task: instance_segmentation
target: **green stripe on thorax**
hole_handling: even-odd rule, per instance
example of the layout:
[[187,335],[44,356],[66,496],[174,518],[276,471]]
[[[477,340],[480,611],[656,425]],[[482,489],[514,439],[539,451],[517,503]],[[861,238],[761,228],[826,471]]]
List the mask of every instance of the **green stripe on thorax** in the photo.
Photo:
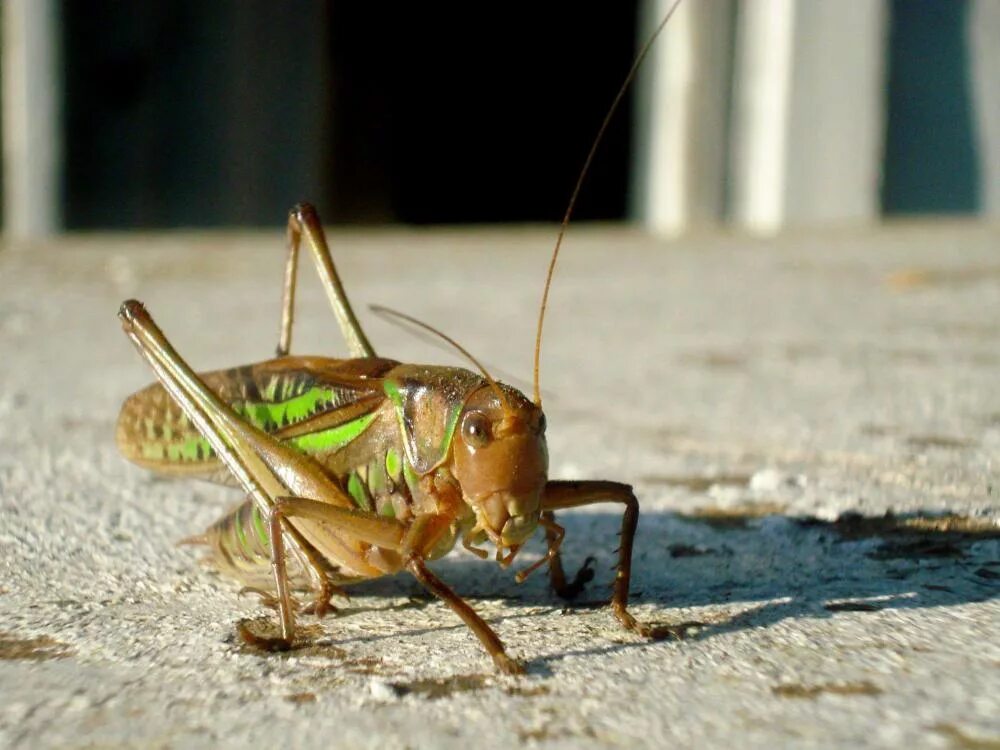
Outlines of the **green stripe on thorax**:
[[[478,378],[465,371],[445,368],[425,368],[426,372],[422,371],[400,382],[387,378],[383,382],[383,390],[394,406],[406,459],[405,464],[419,474],[426,474],[447,459],[466,397],[478,384]],[[459,373],[455,377],[459,387],[450,390],[445,388],[441,382],[447,373]]]

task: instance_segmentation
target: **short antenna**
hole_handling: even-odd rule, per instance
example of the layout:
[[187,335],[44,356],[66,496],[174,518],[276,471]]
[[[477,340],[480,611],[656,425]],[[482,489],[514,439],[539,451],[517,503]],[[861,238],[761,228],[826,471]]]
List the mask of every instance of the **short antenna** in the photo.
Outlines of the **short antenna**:
[[640,50],[606,114],[594,140],[576,182],[561,223],[555,245],[550,259],[539,312],[534,353],[533,380],[533,400],[536,406],[541,407],[540,378],[540,355],[544,321],[551,284],[563,239],[569,224],[582,186],[587,176],[596,152],[614,115],[637,72],[654,43],[680,4],[681,0],[675,0],[666,15]]

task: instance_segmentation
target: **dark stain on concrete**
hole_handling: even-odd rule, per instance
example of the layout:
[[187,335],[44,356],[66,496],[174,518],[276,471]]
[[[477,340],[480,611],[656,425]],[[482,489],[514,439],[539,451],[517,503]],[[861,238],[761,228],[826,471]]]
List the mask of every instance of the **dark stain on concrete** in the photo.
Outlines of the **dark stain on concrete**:
[[898,428],[887,425],[882,425],[871,423],[867,423],[860,426],[860,433],[869,437],[886,437],[894,435],[898,432]]
[[951,723],[938,723],[931,727],[932,730],[950,739],[953,747],[959,750],[1000,750],[1000,737],[976,737]]
[[716,554],[716,550],[707,547],[695,546],[684,544],[672,544],[668,546],[668,550],[672,558],[694,557],[706,555]]
[[268,654],[302,656],[319,656],[343,661],[346,655],[344,650],[330,642],[320,624],[296,624],[295,637],[290,645],[279,641],[280,631],[276,617],[265,617],[243,619],[238,622],[236,636],[231,639],[239,652],[259,656]]
[[887,541],[881,544],[878,548],[867,554],[869,558],[877,560],[905,559],[946,558],[963,558],[966,553],[955,542],[929,538],[919,538],[905,541]]
[[484,674],[470,674],[439,678],[426,678],[405,682],[394,682],[390,685],[399,696],[412,695],[429,700],[444,698],[457,694],[476,691],[497,686],[508,695],[531,697],[547,694],[550,690],[544,685],[523,685],[519,684],[507,685],[500,684],[495,676]]
[[733,474],[709,475],[704,476],[696,475],[684,476],[656,475],[644,476],[639,481],[646,484],[682,487],[696,493],[704,493],[714,486],[734,486],[743,487],[747,486],[751,478],[750,474],[737,473]]
[[1000,526],[992,518],[943,514],[939,515],[919,514],[905,514],[899,515],[888,512],[879,516],[866,516],[853,512],[842,513],[834,522],[813,518],[803,518],[796,521],[802,526],[828,529],[844,540],[852,541],[876,537],[901,537],[933,534],[942,535],[958,540],[975,540],[1000,539]]
[[814,685],[784,684],[772,687],[772,693],[780,697],[802,699],[814,699],[825,694],[845,696],[874,696],[882,694],[883,690],[867,680],[853,682],[837,682]]
[[765,517],[782,514],[785,509],[784,505],[774,502],[760,501],[725,507],[708,507],[696,509],[679,515],[684,520],[693,521],[705,524],[717,530],[742,530],[750,528],[754,523]]
[[992,519],[953,515],[896,515],[891,513],[869,517],[854,513],[845,513],[832,522],[811,518],[799,519],[798,523],[805,527],[828,530],[844,541],[855,541],[877,537],[883,540],[879,546],[867,553],[868,557],[875,560],[946,558],[956,559],[965,557],[968,546],[975,542],[1000,538],[1000,527]]
[[745,356],[720,350],[708,350],[710,351],[688,353],[681,356],[680,360],[685,363],[709,369],[730,371],[742,369],[746,366],[747,361]]
[[932,435],[919,435],[907,437],[906,443],[911,447],[920,450],[924,450],[933,448],[947,450],[958,450],[973,447],[977,445],[976,441],[971,439],[960,437],[955,437],[930,434]]
[[938,286],[943,287],[956,287],[985,282],[995,281],[1000,275],[1000,267],[985,266],[977,268],[943,269],[939,268],[903,268],[888,274],[885,280],[887,285],[895,291],[907,291],[915,289]]
[[827,611],[834,612],[868,612],[877,611],[883,608],[882,605],[869,602],[849,601],[842,601],[840,602],[828,602],[823,606]]
[[73,654],[72,649],[67,645],[48,636],[40,636],[29,638],[18,638],[14,634],[0,632],[0,660],[19,660],[42,661],[67,658]]

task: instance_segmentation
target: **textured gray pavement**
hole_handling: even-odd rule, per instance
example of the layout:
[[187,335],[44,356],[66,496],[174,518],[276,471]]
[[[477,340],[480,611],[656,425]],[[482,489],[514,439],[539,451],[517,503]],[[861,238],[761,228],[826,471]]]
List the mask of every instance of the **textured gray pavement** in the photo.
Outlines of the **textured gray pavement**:
[[[712,235],[667,244],[627,230],[581,227],[571,232],[554,289],[543,363],[553,476],[605,478],[633,482],[643,502],[634,573],[635,613],[648,620],[704,623],[687,640],[650,644],[620,631],[604,607],[620,515],[604,505],[564,515],[568,565],[596,555],[600,574],[577,603],[569,608],[549,595],[542,574],[517,587],[509,574],[458,551],[435,566],[487,618],[530,671],[524,679],[498,677],[471,634],[405,576],[357,587],[339,613],[311,628],[313,646],[287,655],[252,654],[233,637],[238,620],[270,614],[234,585],[197,565],[198,551],[175,542],[208,526],[238,495],[204,483],[157,480],[117,457],[112,429],[120,400],[152,379],[114,318],[122,298],[142,298],[180,351],[199,370],[265,359],[275,347],[282,255],[280,234],[94,235],[0,253],[0,747],[285,747],[418,748],[788,746],[1000,748],[1000,230],[968,224],[920,224],[867,232],[790,235],[770,242]],[[452,356],[372,317],[364,303],[390,304],[444,328],[508,378],[529,378],[534,316],[552,231],[337,231],[331,239],[348,288],[380,352],[402,360],[454,363]],[[295,351],[337,354],[344,352],[310,266],[306,272]]]

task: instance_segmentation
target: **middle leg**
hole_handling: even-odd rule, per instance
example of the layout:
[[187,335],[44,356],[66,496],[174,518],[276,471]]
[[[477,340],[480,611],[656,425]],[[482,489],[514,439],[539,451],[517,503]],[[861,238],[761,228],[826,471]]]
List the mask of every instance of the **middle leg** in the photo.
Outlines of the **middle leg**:
[[[589,582],[594,578],[593,566],[597,560],[592,556],[588,556],[571,581],[567,581],[562,562],[560,549],[556,549],[548,559],[550,584],[557,595],[562,599],[569,600],[575,599]],[[546,542],[550,549],[556,544],[556,532],[549,526],[545,526]],[[555,514],[551,511],[544,511],[541,516],[551,524],[555,524]]]
[[[638,520],[638,501],[630,485],[607,481],[549,481],[546,485],[542,506],[544,512],[604,502],[617,502],[625,505],[620,537],[619,558],[611,602],[612,611],[623,627],[642,636],[654,639],[682,636],[687,626],[651,625],[639,622],[628,610],[633,542]],[[561,567],[558,572],[564,583]]]
[[506,674],[524,674],[524,668],[519,662],[507,655],[503,643],[489,625],[460,597],[429,570],[423,560],[416,556],[412,556],[407,563],[407,568],[422,585],[451,608],[475,634],[492,658],[496,667]]

